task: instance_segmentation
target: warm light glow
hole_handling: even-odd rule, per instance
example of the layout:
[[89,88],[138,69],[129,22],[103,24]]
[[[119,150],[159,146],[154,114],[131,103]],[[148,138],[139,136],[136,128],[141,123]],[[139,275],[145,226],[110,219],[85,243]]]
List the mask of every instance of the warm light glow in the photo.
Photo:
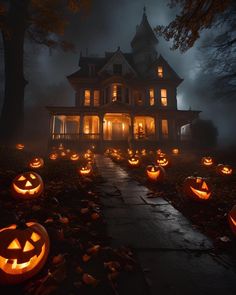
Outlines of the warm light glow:
[[157,74],[159,78],[163,78],[163,67],[162,66],[158,66],[157,70]]
[[15,239],[9,244],[8,249],[21,249],[21,246],[17,238]]
[[90,106],[91,100],[91,91],[87,89],[84,91],[84,106]]
[[26,241],[23,251],[24,252],[28,252],[34,249],[35,247],[28,241]]
[[94,90],[94,106],[96,107],[100,105],[100,91],[98,90]]
[[161,106],[167,106],[167,89],[161,89]]
[[35,242],[36,242],[42,238],[36,233],[34,231],[31,236],[31,240]]
[[150,106],[153,106],[155,103],[155,98],[154,89],[152,88],[150,89],[149,90],[149,102]]
[[165,138],[169,137],[168,136],[168,120],[165,119],[161,121],[162,125],[161,123],[162,129],[162,136]]

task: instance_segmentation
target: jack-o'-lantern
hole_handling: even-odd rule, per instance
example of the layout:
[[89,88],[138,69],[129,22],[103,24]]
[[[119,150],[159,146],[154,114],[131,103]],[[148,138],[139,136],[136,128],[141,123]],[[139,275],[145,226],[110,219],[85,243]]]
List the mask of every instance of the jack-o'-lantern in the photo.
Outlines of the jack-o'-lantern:
[[61,151],[64,150],[64,147],[62,143],[60,143],[58,149],[59,150]]
[[164,153],[164,155],[162,154],[158,156],[156,161],[157,161],[158,166],[166,167],[166,168],[170,166],[170,160]]
[[29,279],[39,272],[44,265],[47,259],[49,251],[49,244],[50,246],[49,238],[47,232],[43,226],[37,223],[31,222],[27,222],[29,223],[18,225],[14,224],[10,226],[0,229],[0,238],[1,242],[0,247],[0,284],[17,284]]
[[201,162],[202,165],[205,166],[209,167],[213,165],[214,161],[213,163],[213,158],[209,156],[205,156],[207,157],[202,157]]
[[17,143],[19,144],[16,144],[16,149],[19,150],[23,150],[25,147],[25,145],[21,143]]
[[13,196],[17,198],[26,199],[34,198],[39,196],[43,191],[44,185],[42,179],[39,174],[31,171],[29,172],[25,172],[16,176],[11,185],[11,191]]
[[49,154],[49,159],[54,161],[58,159],[58,154],[59,153],[53,152]]
[[44,162],[43,158],[37,157],[35,158],[34,158],[30,161],[29,166],[34,169],[38,169],[43,167],[44,166]]
[[130,167],[138,167],[140,164],[140,160],[138,156],[136,155],[128,159],[128,163]]
[[72,153],[70,157],[71,161],[78,161],[79,159],[79,154],[77,153]]
[[146,171],[146,175],[147,173],[148,180],[158,182],[160,182],[164,180],[166,174],[164,168],[161,166],[153,165],[149,165],[148,167],[147,165]]
[[228,215],[228,221],[231,229],[234,235],[236,235],[236,204],[230,211]]
[[66,158],[67,156],[67,154],[63,149],[60,153],[60,157],[62,158]]
[[230,165],[218,164],[216,169],[218,174],[225,176],[229,176],[232,175],[233,171],[232,167]]
[[144,156],[148,155],[147,154],[147,153],[146,149],[142,149],[141,151],[141,155]]
[[85,166],[80,167],[78,171],[81,176],[89,176],[92,172],[92,166],[88,165],[83,165]]
[[172,150],[172,154],[175,155],[179,155],[179,149],[177,148],[173,148]]
[[186,196],[187,196],[195,200],[202,201],[204,201],[209,200],[212,194],[211,184],[209,182],[206,178],[191,176],[185,179],[183,186],[183,190]]

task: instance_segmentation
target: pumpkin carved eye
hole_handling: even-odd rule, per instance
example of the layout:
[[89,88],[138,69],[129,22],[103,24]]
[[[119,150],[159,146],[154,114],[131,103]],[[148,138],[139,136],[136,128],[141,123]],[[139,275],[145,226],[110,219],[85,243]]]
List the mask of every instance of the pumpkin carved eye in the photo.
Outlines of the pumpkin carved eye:
[[208,190],[208,187],[205,181],[204,181],[202,185],[202,189]]
[[31,179],[36,179],[36,176],[34,174],[30,174]]
[[32,185],[30,181],[27,181],[25,185],[25,187],[31,187]]
[[40,237],[37,233],[33,232],[31,236],[31,240],[35,242],[36,242],[41,239],[40,238]]
[[33,250],[34,248],[34,246],[28,241],[26,241],[23,251],[23,252],[27,252]]
[[17,238],[13,240],[9,245],[7,249],[13,250],[20,249],[21,249],[21,246]]
[[26,179],[23,175],[19,177],[18,180],[19,181],[25,181]]

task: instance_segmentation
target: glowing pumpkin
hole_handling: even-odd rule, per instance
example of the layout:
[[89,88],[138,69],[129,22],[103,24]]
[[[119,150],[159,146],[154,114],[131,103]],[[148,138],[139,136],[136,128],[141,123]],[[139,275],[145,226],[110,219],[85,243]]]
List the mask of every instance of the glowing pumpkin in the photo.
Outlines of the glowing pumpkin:
[[23,150],[25,148],[24,144],[19,143],[17,144],[16,145],[16,149],[19,150]]
[[49,154],[49,159],[54,161],[58,159],[58,154],[59,153],[53,152]]
[[149,180],[157,182],[160,182],[164,180],[166,174],[164,168],[161,166],[153,165],[149,165],[148,167],[147,165],[146,172],[147,176]]
[[62,143],[61,142],[58,148],[59,151],[60,149],[60,151],[64,150],[64,147]]
[[173,148],[172,150],[172,154],[175,155],[179,155],[179,149],[177,148]]
[[29,166],[34,169],[42,168],[44,165],[44,160],[41,158],[34,158],[30,161]]
[[71,161],[78,161],[79,159],[79,154],[77,153],[72,153],[70,157]]
[[208,167],[212,166],[214,162],[213,161],[212,157],[208,156],[206,157],[202,157],[201,162],[202,165],[204,166],[208,166]]
[[162,154],[158,156],[156,161],[157,161],[158,166],[166,167],[166,168],[170,166],[170,159],[165,155]]
[[89,176],[92,172],[92,167],[89,165],[85,166],[80,167],[78,171],[81,176]]
[[232,167],[230,165],[218,164],[216,168],[217,173],[221,175],[226,176],[232,175],[233,171]]
[[138,156],[136,156],[138,155],[134,156],[128,159],[128,163],[130,167],[138,167],[140,164],[140,160]]
[[234,235],[236,235],[236,204],[230,211],[228,215],[228,221],[231,229]]
[[183,190],[186,196],[187,196],[195,200],[204,201],[209,200],[212,194],[212,191],[211,186],[207,179],[206,178],[190,176],[185,179],[183,186]]
[[38,174],[34,172],[25,172],[16,176],[11,185],[11,191],[13,196],[18,198],[27,199],[38,197],[43,191],[44,185],[42,179],[39,174]]
[[67,153],[65,151],[61,151],[60,154],[61,159],[62,158],[66,158],[67,157]]
[[147,154],[147,153],[146,149],[142,149],[141,151],[141,155],[144,156],[148,155]]
[[16,224],[0,229],[0,238],[1,242],[0,247],[0,284],[17,284],[29,279],[39,272],[44,265],[47,259],[49,251],[49,244],[50,246],[49,238],[47,232],[43,226],[37,223],[31,222],[18,226]]

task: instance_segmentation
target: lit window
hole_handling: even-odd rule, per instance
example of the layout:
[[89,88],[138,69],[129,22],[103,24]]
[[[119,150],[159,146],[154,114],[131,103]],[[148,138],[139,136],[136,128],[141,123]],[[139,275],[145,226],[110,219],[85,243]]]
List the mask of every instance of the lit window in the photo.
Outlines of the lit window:
[[118,100],[121,101],[121,86],[119,85],[113,85],[112,88],[112,100],[113,102]]
[[161,89],[161,106],[167,106],[167,90],[165,89]]
[[163,67],[162,66],[158,66],[157,70],[157,74],[159,78],[163,78]]
[[84,106],[90,106],[91,94],[90,90],[85,90],[84,95]]
[[96,107],[100,105],[100,91],[99,90],[95,90],[94,93],[94,106]]
[[149,90],[149,100],[150,106],[153,106],[155,104],[155,100],[154,89],[152,88],[150,89]]
[[164,119],[163,121],[162,119],[162,134],[163,138],[168,138],[168,120]]

